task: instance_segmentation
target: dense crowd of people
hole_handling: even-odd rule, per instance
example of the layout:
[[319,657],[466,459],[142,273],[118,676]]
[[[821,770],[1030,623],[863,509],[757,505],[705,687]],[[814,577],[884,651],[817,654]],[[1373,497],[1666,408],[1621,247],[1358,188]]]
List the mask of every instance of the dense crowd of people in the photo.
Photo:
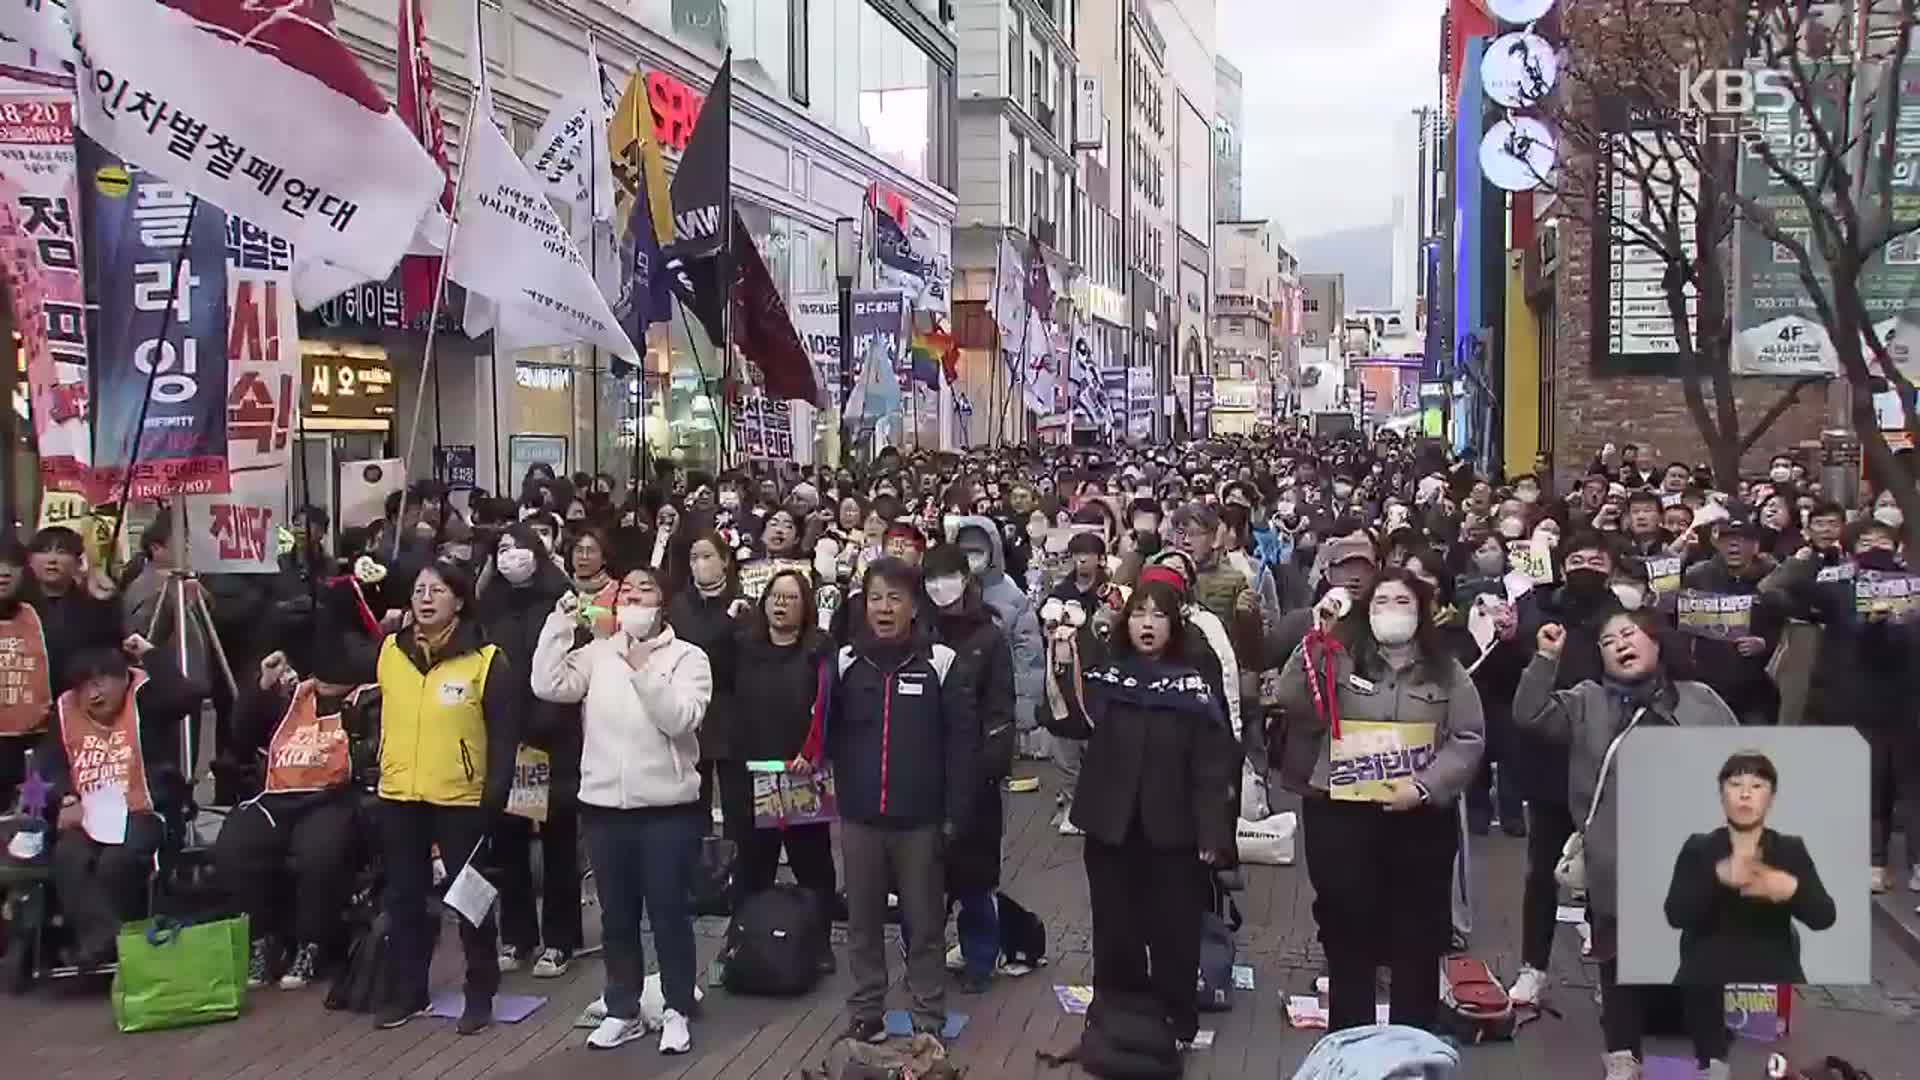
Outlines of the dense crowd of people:
[[[861,468],[665,474],[623,494],[610,477],[530,471],[516,499],[421,484],[389,500],[386,519],[334,533],[317,507],[298,514],[278,575],[188,581],[208,601],[213,631],[166,608],[173,554],[164,515],[119,583],[83,564],[81,538],[59,527],[0,542],[0,613],[15,691],[0,710],[0,801],[12,806],[29,760],[50,787],[57,879],[81,964],[110,960],[119,922],[138,915],[163,804],[180,784],[179,721],[209,699],[219,714],[213,774],[230,814],[214,851],[220,882],[254,929],[251,981],[305,987],[338,953],[366,791],[392,941],[379,1024],[397,1027],[427,1007],[433,887],[472,862],[499,886],[498,915],[462,923],[467,1033],[486,1027],[503,970],[563,975],[581,946],[582,852],[600,900],[606,1013],[587,1043],[607,1049],[658,1031],[662,1052],[686,1053],[696,1012],[695,872],[714,830],[732,842],[732,906],[775,886],[782,863],[819,912],[818,969],[838,965],[824,927],[845,919],[849,1036],[884,1042],[888,920],[900,921],[914,1028],[943,1028],[950,968],[961,993],[984,992],[1003,958],[998,904],[1005,795],[1023,758],[1057,763],[1058,830],[1083,840],[1094,953],[1092,1028],[1106,1002],[1152,1001],[1178,1040],[1193,1040],[1202,917],[1233,884],[1242,797],[1271,780],[1297,797],[1334,1030],[1374,1023],[1377,967],[1390,968],[1392,1021],[1435,1030],[1442,1010],[1441,959],[1468,942],[1467,846],[1496,828],[1528,844],[1523,893],[1515,1005],[1544,1004],[1568,837],[1582,837],[1609,1078],[1637,1077],[1647,994],[1617,981],[1617,863],[1609,747],[1631,725],[1822,724],[1857,728],[1871,747],[1873,888],[1920,890],[1920,865],[1889,866],[1896,831],[1920,854],[1920,722],[1913,692],[1919,639],[1901,609],[1856,603],[1856,577],[1905,574],[1905,532],[1890,491],[1840,506],[1790,454],[1748,479],[1611,447],[1582,472],[1487,477],[1427,440],[1293,434],[1158,448],[1014,448],[953,454],[884,452]],[[769,761],[796,777],[831,771],[839,822],[756,827],[755,771]],[[1726,1075],[1717,988],[1689,988],[1690,1029],[1703,1075]],[[541,821],[506,812],[527,749],[551,762]],[[664,1017],[642,1018],[646,926],[657,956]],[[1708,633],[1678,607],[1682,595],[1716,597]],[[217,646],[240,681],[231,693],[208,654]],[[957,908],[957,956],[949,960],[945,925]]]

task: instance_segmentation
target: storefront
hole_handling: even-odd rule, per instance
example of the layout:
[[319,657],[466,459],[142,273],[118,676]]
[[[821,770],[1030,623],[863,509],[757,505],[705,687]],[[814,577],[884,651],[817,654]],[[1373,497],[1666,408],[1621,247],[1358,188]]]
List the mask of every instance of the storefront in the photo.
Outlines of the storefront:
[[1216,436],[1229,435],[1253,435],[1263,416],[1259,406],[1260,396],[1259,387],[1267,385],[1251,380],[1217,379],[1212,383],[1212,398],[1210,418],[1211,433]]
[[1168,297],[1149,276],[1133,270],[1129,295],[1131,314],[1132,354],[1130,367],[1143,369],[1150,374],[1155,388],[1154,397],[1146,402],[1146,417],[1136,415],[1142,404],[1136,375],[1129,373],[1129,441],[1138,443],[1170,437],[1172,407],[1153,408],[1172,396],[1171,370],[1172,314]]

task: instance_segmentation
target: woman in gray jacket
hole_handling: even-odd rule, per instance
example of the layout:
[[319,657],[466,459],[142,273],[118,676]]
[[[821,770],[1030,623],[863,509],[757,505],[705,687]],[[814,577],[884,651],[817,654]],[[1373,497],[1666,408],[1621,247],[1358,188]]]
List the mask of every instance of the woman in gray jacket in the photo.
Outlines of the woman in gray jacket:
[[1375,1023],[1375,969],[1383,960],[1392,967],[1391,1023],[1433,1030],[1438,1020],[1440,963],[1451,935],[1449,894],[1457,836],[1455,802],[1477,771],[1485,744],[1481,702],[1470,676],[1441,641],[1435,623],[1434,589],[1406,570],[1388,569],[1363,592],[1347,617],[1337,618],[1337,603],[1324,598],[1314,617],[1320,624],[1287,661],[1277,695],[1290,720],[1281,766],[1283,784],[1302,793],[1305,858],[1315,896],[1313,907],[1329,978],[1329,1031]]
[[[1605,617],[1598,628],[1602,680],[1584,680],[1566,690],[1553,691],[1568,633],[1559,623],[1544,623],[1536,637],[1537,655],[1524,672],[1515,694],[1513,713],[1517,726],[1570,746],[1568,788],[1577,823],[1583,822],[1583,848],[1594,957],[1600,964],[1606,1080],[1636,1080],[1641,1074],[1640,1054],[1647,1002],[1640,987],[1618,985],[1617,833],[1614,806],[1618,797],[1617,748],[1608,764],[1609,748],[1638,725],[1731,726],[1737,723],[1727,704],[1706,684],[1672,679],[1662,658],[1660,617],[1649,612],[1621,610]],[[1686,1021],[1704,1077],[1726,1078],[1729,1037],[1724,1021],[1722,986],[1684,987]]]

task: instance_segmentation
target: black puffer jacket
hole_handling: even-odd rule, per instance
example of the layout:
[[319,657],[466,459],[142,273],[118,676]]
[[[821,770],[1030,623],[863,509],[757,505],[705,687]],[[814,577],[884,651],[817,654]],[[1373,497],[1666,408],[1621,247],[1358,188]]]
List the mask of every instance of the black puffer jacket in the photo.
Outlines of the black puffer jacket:
[[513,685],[515,713],[523,742],[550,753],[555,788],[561,795],[577,794],[582,744],[579,706],[561,706],[535,697],[531,687],[532,658],[547,617],[554,611],[557,601],[570,587],[563,573],[549,561],[542,560],[530,581],[517,587],[495,574],[477,599],[478,620],[487,641],[499,647],[515,675]]
[[720,594],[709,597],[694,589],[681,590],[670,602],[667,614],[669,624],[680,639],[699,647],[707,654],[712,672],[712,698],[699,730],[702,761],[744,760],[735,744],[735,718],[737,710],[734,700],[738,651],[737,626],[727,611],[741,595],[736,584],[730,584]]

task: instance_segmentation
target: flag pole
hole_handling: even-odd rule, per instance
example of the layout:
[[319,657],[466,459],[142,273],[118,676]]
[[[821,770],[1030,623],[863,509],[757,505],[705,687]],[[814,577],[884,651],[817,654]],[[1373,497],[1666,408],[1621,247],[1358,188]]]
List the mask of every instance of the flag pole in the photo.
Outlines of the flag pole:
[[[587,149],[588,225],[589,267],[596,289],[601,288],[598,273],[598,242],[597,167],[594,148],[596,127],[590,114],[586,141]],[[592,470],[597,475],[600,470],[599,440],[600,436],[599,349],[597,343],[590,344],[589,363],[590,402],[592,413]],[[604,111],[604,101],[602,75],[593,33],[590,28],[587,33],[588,54],[594,69],[591,73],[595,92],[589,102],[589,108]]]
[[[731,196],[731,153],[729,149],[727,156],[727,174],[723,179],[724,187],[721,207],[723,235],[719,257],[723,300],[721,313],[722,330],[722,392],[725,398],[720,424],[723,469],[732,467],[735,462],[733,441],[734,431],[731,403],[735,392],[731,311],[736,279],[732,246],[733,234],[733,214]],[[727,73],[729,114],[726,118],[730,129],[732,96],[731,47],[725,53],[721,70]]]
[[[422,375],[413,410],[403,461],[403,474],[412,468],[423,412],[427,376],[431,373],[437,378],[434,363],[440,310],[444,302],[450,265],[459,224],[459,203],[473,144],[472,135],[485,78],[484,25],[479,0],[475,0],[475,35],[481,54],[474,58],[478,71],[478,79],[469,89],[469,104],[462,130],[462,148],[460,166],[456,171],[454,204],[449,216],[447,244],[440,260],[424,346]],[[397,560],[401,542],[406,530],[404,525],[411,484],[402,487],[396,520],[392,523],[393,543],[391,558]],[[498,315],[493,332],[496,352],[499,332]],[[484,122],[493,123],[490,115]]]

